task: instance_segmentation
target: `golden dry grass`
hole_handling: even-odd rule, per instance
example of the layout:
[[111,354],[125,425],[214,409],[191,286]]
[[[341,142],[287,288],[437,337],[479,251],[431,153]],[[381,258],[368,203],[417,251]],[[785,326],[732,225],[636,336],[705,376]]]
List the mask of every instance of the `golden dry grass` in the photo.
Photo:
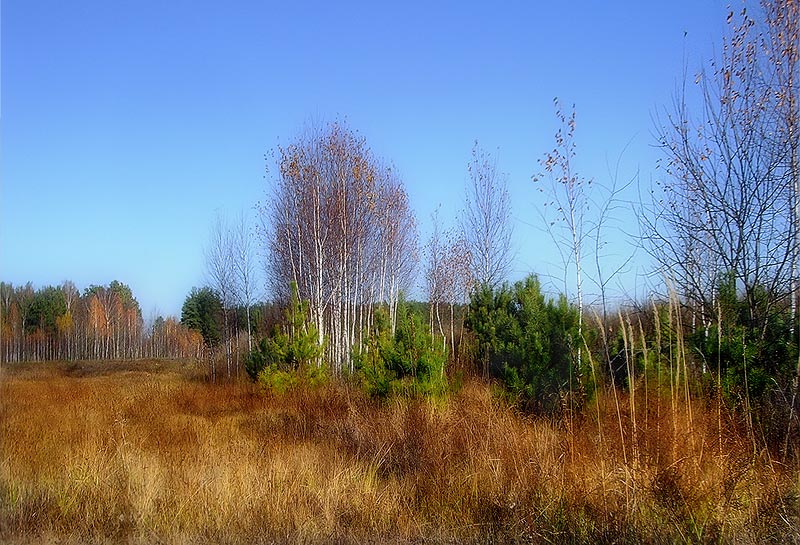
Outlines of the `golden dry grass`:
[[191,364],[183,362],[103,362],[88,364],[31,364],[4,369],[0,382],[0,541],[8,543],[477,543],[800,542],[799,502],[800,478],[796,467],[781,466],[765,453],[756,453],[734,422],[726,421],[723,446],[718,445],[717,412],[697,405],[691,413],[650,393],[648,408],[639,400],[635,435],[622,398],[619,414],[612,398],[600,399],[600,426],[595,405],[572,418],[549,420],[521,416],[494,398],[488,385],[470,381],[447,401],[401,400],[377,403],[344,386],[295,390],[283,396],[264,395],[249,384],[218,386],[206,384]]

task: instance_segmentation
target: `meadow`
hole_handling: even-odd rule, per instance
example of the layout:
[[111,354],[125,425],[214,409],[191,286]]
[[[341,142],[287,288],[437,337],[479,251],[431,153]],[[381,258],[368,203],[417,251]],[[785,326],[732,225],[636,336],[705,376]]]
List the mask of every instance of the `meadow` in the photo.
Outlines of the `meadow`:
[[297,386],[284,394],[266,393],[250,382],[211,385],[192,360],[4,364],[0,377],[0,542],[11,543],[549,543],[800,542],[800,474],[798,464],[757,449],[736,416],[700,402],[645,390],[638,399],[606,392],[585,407],[553,417],[536,417],[513,410],[484,380],[467,379],[449,395],[435,400],[404,398],[377,401],[351,386],[334,382],[322,387]]

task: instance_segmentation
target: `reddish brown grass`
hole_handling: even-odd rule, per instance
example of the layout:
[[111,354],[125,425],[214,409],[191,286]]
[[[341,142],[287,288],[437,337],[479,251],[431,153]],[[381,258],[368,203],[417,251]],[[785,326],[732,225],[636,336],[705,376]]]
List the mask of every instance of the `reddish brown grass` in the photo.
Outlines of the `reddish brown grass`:
[[27,365],[4,369],[0,384],[0,541],[15,543],[217,543],[608,542],[800,542],[797,501],[800,487],[797,468],[778,465],[765,453],[756,453],[733,421],[726,422],[725,442],[719,447],[716,409],[694,405],[690,425],[686,409],[650,393],[647,407],[638,399],[635,449],[628,405],[621,399],[619,418],[613,398],[600,397],[600,423],[594,406],[570,419],[536,419],[518,414],[493,397],[489,385],[473,380],[446,401],[404,400],[374,402],[346,386],[294,390],[283,396],[264,394],[249,384],[217,386],[204,383],[194,366],[185,362],[112,363]]

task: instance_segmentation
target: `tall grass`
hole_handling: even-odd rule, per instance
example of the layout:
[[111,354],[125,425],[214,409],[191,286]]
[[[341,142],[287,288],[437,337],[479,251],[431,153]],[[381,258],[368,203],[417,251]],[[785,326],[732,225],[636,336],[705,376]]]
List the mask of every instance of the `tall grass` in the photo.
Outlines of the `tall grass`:
[[7,543],[239,543],[586,542],[597,543],[715,541],[749,543],[800,541],[798,470],[752,452],[745,425],[724,413],[724,443],[717,449],[719,408],[696,402],[690,414],[682,396],[635,386],[627,397],[603,392],[567,426],[564,419],[538,419],[518,414],[494,397],[490,385],[469,379],[458,393],[437,402],[403,399],[378,403],[343,385],[293,390],[282,396],[264,394],[248,384],[210,385],[203,382],[189,364],[142,362],[129,364],[27,365],[5,369],[0,384],[0,541]]

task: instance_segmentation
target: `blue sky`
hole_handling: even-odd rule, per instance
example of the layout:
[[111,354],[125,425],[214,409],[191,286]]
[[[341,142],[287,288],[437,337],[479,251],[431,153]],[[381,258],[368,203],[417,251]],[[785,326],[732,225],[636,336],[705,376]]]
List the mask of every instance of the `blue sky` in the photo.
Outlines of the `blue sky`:
[[[264,198],[265,152],[290,140],[310,121],[346,118],[377,154],[394,163],[405,181],[424,236],[437,205],[444,220],[454,217],[461,205],[472,143],[476,140],[499,156],[499,168],[508,174],[514,209],[517,253],[513,279],[535,271],[560,289],[560,260],[540,221],[541,198],[530,181],[557,128],[552,101],[555,96],[577,108],[578,172],[606,184],[610,165],[620,164],[620,180],[638,175],[645,185],[657,175],[653,116],[668,106],[686,65],[691,74],[710,57],[724,30],[726,7],[721,1],[625,2],[397,2],[132,2],[5,0],[0,8],[0,278],[17,284],[31,281],[38,286],[73,280],[80,288],[117,279],[130,285],[146,313],[177,314],[190,287],[204,284],[203,248],[216,212],[234,217]],[[640,254],[622,281],[624,291],[639,291],[647,261]],[[610,262],[630,252],[623,232],[612,232]],[[636,224],[631,213],[621,211],[617,225],[632,233]]]

